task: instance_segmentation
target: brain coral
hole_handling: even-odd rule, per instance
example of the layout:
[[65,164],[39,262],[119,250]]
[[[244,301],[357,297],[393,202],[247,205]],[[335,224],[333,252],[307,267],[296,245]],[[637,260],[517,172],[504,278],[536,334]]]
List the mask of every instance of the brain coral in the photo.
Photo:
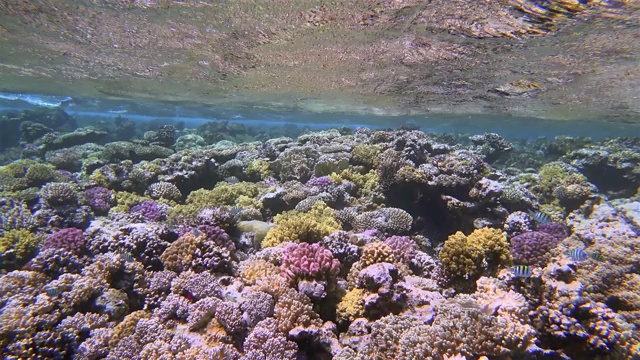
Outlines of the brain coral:
[[462,277],[474,277],[486,271],[491,272],[495,272],[499,266],[511,264],[511,255],[509,251],[509,246],[505,236],[499,229],[485,228],[475,230],[470,236],[465,236],[462,232],[458,232],[450,236],[445,242],[440,252],[440,258],[446,270],[452,275]]

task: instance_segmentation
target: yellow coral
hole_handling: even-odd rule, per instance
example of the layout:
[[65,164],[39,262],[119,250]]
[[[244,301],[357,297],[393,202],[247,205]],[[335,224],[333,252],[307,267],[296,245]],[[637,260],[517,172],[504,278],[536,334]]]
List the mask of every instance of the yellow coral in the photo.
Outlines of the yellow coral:
[[298,293],[295,289],[287,288],[279,297],[274,308],[274,317],[278,322],[278,329],[282,332],[286,334],[291,330],[297,326],[308,327],[314,325],[320,327],[323,322],[318,318],[318,314],[313,311],[313,305],[306,295]]
[[280,271],[278,267],[264,260],[259,259],[247,262],[242,264],[240,276],[243,280],[250,285],[254,285],[256,281],[265,277],[279,275]]
[[320,201],[315,203],[310,211],[305,213],[293,210],[274,216],[275,226],[269,230],[262,243],[262,247],[269,247],[277,245],[284,242],[299,242],[301,241],[314,242],[320,241],[323,237],[342,229],[336,218],[336,210],[329,208],[324,202]]
[[250,162],[249,162],[245,171],[246,175],[250,176],[254,176],[260,179],[265,179],[268,177],[273,175],[270,169],[270,163],[264,160],[255,160]]
[[175,241],[161,254],[160,259],[164,265],[165,269],[180,272],[187,269],[189,266],[197,249],[198,244],[202,241],[206,239],[206,235],[202,234],[198,237],[192,232],[187,232]]
[[511,257],[507,240],[503,233],[498,229],[485,228],[478,229],[468,236],[459,231],[451,236],[446,240],[440,252],[440,258],[445,268],[454,276],[469,277],[478,275],[484,270],[496,271],[499,265],[509,265],[511,262]]
[[148,312],[143,310],[139,310],[127,315],[124,319],[113,328],[112,334],[109,340],[109,347],[115,347],[118,343],[123,338],[134,334],[136,326],[140,319],[145,319],[149,318],[151,314]]
[[362,256],[360,260],[362,264],[362,269],[376,263],[384,262],[393,263],[395,262],[395,258],[391,249],[388,245],[378,241],[365,245],[363,248]]
[[236,202],[236,206],[243,208],[247,208],[260,209],[262,208],[262,204],[259,200],[254,197],[250,197],[245,195],[242,195],[237,198]]
[[365,166],[369,168],[375,167],[379,162],[378,158],[381,151],[382,147],[378,145],[359,144],[354,147],[351,152],[352,157],[352,161],[357,165],[361,165]]
[[336,313],[338,320],[345,320],[352,321],[357,318],[362,317],[364,313],[364,299],[365,291],[362,289],[354,289],[345,294],[345,295],[337,306]]
[[0,255],[2,255],[3,263],[7,263],[11,259],[15,260],[16,265],[22,264],[31,258],[35,254],[40,239],[26,229],[13,229],[5,232],[4,236],[0,237]]
[[184,218],[192,218],[198,215],[203,209],[224,206],[241,206],[238,202],[241,197],[244,204],[250,203],[254,207],[256,202],[247,200],[247,198],[256,199],[260,192],[260,188],[255,184],[247,182],[243,182],[232,184],[226,182],[222,182],[217,184],[215,188],[211,190],[205,189],[196,190],[190,193],[184,205],[179,205],[170,210],[169,215],[170,220],[174,222]]
[[329,176],[335,184],[340,184],[346,180],[356,185],[356,198],[361,205],[363,205],[365,210],[373,210],[379,207],[379,205],[385,203],[385,196],[380,192],[379,177],[376,171],[372,170],[366,173],[362,174],[358,172],[359,167],[356,166],[342,171],[338,174],[334,173]]
[[115,198],[117,202],[117,206],[111,208],[109,212],[115,213],[117,212],[128,213],[131,207],[146,200],[150,200],[150,198],[138,195],[137,194],[123,191],[115,192]]

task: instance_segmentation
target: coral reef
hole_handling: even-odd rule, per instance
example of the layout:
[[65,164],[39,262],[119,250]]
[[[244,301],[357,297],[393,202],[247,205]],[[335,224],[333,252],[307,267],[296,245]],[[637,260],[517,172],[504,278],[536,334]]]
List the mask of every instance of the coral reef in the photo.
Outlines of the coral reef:
[[[124,136],[139,126],[120,118],[108,143],[64,147],[59,141],[80,141],[79,132],[65,138],[37,122],[22,122],[24,137],[52,138],[34,160],[18,160],[0,168],[0,351],[6,358],[151,359],[508,359],[633,359],[640,356],[640,274],[640,203],[624,195],[637,192],[635,141],[579,142],[511,142],[495,134],[454,136],[429,134],[408,127],[398,130],[341,129],[246,143],[248,129],[230,123],[206,125],[197,130],[162,124],[140,126],[143,140]],[[546,147],[555,154],[552,161],[537,152]],[[616,171],[610,182],[596,172]],[[232,132],[227,139],[216,131]],[[599,163],[589,162],[592,152]],[[539,170],[524,168],[533,163]]]

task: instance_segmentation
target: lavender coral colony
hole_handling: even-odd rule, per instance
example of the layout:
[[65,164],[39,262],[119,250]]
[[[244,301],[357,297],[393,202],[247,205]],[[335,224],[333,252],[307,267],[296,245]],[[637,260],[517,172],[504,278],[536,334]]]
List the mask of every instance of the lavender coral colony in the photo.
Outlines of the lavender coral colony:
[[180,129],[168,124],[136,134],[137,124],[122,118],[101,128],[61,130],[45,123],[52,115],[26,114],[33,129],[36,116],[43,116],[42,136],[30,135],[21,140],[28,150],[20,161],[1,158],[0,177],[0,354],[7,359],[480,359],[640,359],[640,240],[640,198],[640,148],[630,139],[610,139],[602,142],[568,138],[513,144],[493,133],[467,137],[406,130],[341,129],[283,136],[263,130],[211,123],[195,129]]

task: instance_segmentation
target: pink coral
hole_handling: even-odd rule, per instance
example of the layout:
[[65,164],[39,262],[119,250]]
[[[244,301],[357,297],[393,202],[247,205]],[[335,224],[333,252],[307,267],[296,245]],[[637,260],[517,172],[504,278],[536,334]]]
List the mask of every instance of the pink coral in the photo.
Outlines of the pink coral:
[[325,279],[338,274],[340,270],[340,262],[332,256],[331,251],[318,244],[299,243],[301,244],[291,244],[286,247],[283,254],[281,269],[281,275],[292,282],[300,278],[307,278],[314,279],[323,278]]

